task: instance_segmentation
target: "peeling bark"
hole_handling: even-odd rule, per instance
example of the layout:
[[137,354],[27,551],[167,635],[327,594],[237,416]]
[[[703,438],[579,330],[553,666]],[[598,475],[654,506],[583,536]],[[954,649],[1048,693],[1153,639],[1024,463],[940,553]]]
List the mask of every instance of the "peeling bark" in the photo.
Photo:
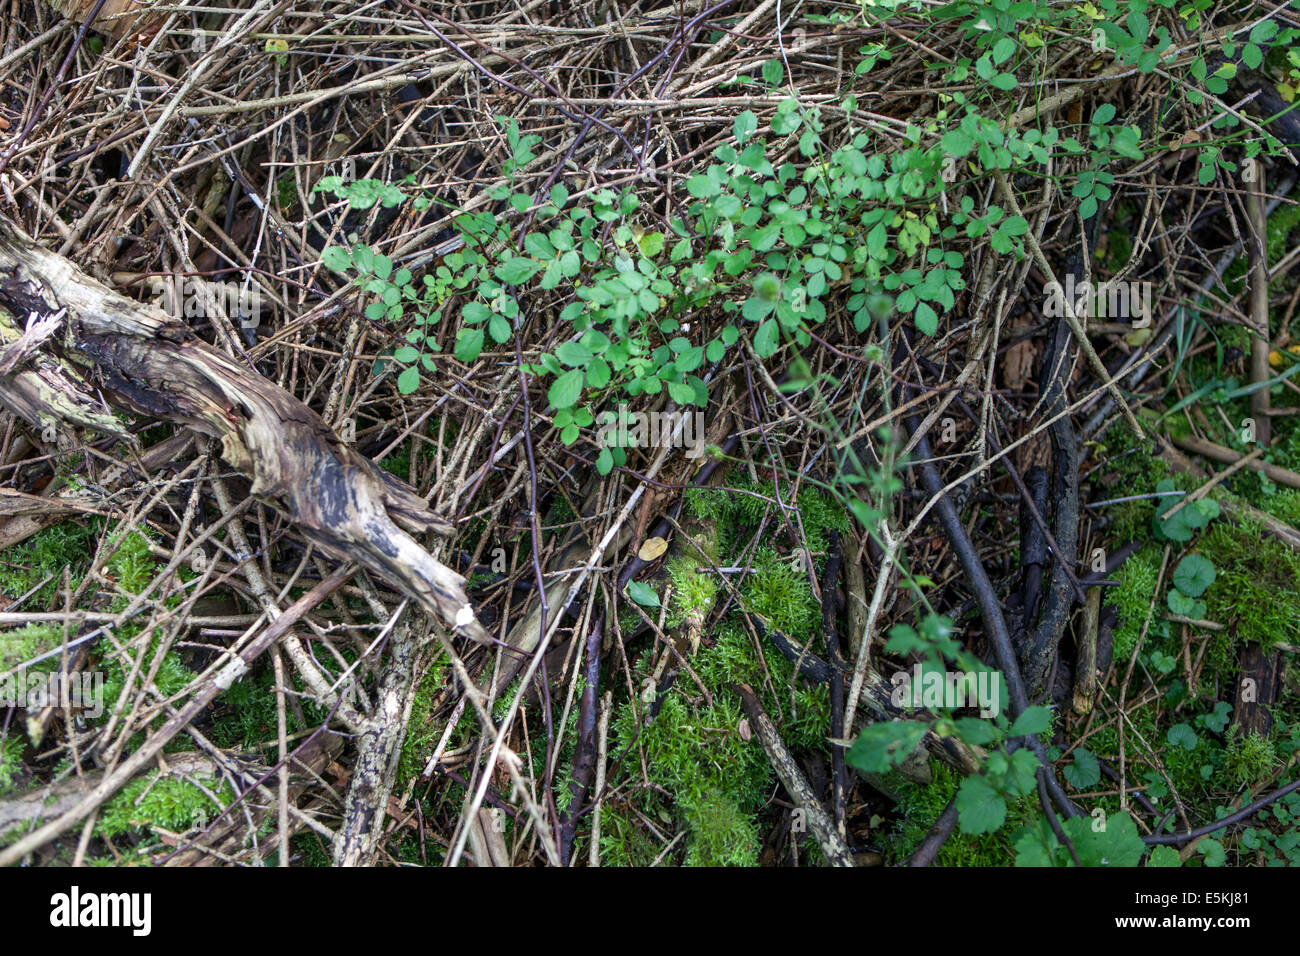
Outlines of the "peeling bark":
[[84,273],[68,260],[40,247],[13,224],[0,219],[0,310],[6,343],[19,336],[14,316],[46,318],[66,309],[62,328],[37,354],[0,378],[0,402],[38,428],[52,417],[65,424],[89,427],[126,437],[120,425],[92,395],[91,384],[116,405],[131,412],[179,423],[201,434],[221,439],[224,460],[252,477],[252,494],[283,510],[310,540],[336,556],[353,559],[396,585],[458,633],[484,643],[490,640],[466,600],[463,577],[434,559],[408,532],[450,533],[452,527],[431,511],[416,493],[340,440],[318,414],[276,385],[200,340],[186,325],[158,309],[123,296]]

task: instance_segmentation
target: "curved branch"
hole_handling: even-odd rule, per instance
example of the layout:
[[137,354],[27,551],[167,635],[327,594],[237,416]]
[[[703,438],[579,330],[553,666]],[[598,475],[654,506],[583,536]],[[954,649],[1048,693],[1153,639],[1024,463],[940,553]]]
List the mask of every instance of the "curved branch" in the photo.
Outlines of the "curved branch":
[[[339,439],[319,415],[286,391],[201,341],[187,326],[158,309],[123,296],[84,273],[67,259],[42,248],[13,224],[0,219],[0,308],[15,314],[51,315],[66,308],[63,335],[46,343],[37,358],[37,373],[20,368],[0,378],[0,400],[29,422],[42,411],[27,400],[33,374],[52,374],[62,366],[71,395],[86,393],[74,374],[96,381],[116,404],[135,412],[179,423],[221,441],[225,460],[252,478],[252,494],[281,507],[311,541],[337,556],[354,560],[395,584],[457,632],[481,642],[490,640],[466,599],[463,577],[433,558],[407,531],[450,533],[450,525],[429,510],[421,497]],[[98,426],[80,402],[71,403],[80,416],[57,403],[42,410],[69,423]]]

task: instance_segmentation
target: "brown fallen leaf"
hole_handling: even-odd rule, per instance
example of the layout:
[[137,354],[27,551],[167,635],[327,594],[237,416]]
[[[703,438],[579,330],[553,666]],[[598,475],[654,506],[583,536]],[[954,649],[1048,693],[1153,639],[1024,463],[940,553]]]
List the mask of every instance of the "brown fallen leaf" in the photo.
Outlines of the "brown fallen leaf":
[[655,560],[667,551],[668,545],[664,538],[656,536],[647,539],[642,545],[638,553],[639,559],[647,562]]
[[[145,29],[147,24],[157,24],[163,17],[158,11],[149,9],[149,3],[144,0],[106,0],[99,12],[93,25],[96,31],[118,37],[133,29],[137,31]],[[67,18],[79,23],[84,22],[94,8],[96,0],[50,0],[52,4]]]

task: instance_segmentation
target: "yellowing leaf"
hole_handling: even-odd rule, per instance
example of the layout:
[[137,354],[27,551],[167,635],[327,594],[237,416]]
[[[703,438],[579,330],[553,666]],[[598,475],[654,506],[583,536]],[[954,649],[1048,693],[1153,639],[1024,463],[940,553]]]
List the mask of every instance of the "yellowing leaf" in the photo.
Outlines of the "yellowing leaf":
[[[1275,349],[1270,350],[1268,358],[1269,365],[1273,368],[1278,369],[1288,366],[1292,363],[1286,361],[1281,352]],[[1300,344],[1296,344],[1288,347],[1286,351],[1296,356],[1300,356]]]
[[638,553],[640,560],[648,562],[656,559],[666,552],[668,545],[664,538],[656,536],[648,539],[643,543]]

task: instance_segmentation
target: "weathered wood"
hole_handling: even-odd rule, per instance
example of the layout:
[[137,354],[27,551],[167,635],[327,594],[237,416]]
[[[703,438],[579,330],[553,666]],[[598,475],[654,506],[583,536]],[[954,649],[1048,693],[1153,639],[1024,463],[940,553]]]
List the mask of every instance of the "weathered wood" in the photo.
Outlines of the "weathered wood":
[[820,803],[804,775],[781,740],[775,726],[762,708],[753,689],[748,684],[738,684],[735,689],[758,737],[786,791],[805,815],[808,829],[818,841],[828,865],[835,867],[852,867],[856,865],[852,852],[839,833],[833,820]]
[[[105,0],[92,25],[95,30],[116,37],[132,32],[136,33],[151,32],[160,24],[164,14],[152,9],[148,0]],[[50,0],[51,5],[60,11],[65,17],[78,23],[84,22],[96,6],[96,0]]]
[[1236,688],[1234,714],[1232,724],[1242,736],[1255,733],[1267,737],[1272,730],[1273,718],[1271,710],[1275,703],[1280,689],[1282,668],[1281,653],[1273,649],[1266,649],[1257,642],[1244,643],[1239,655],[1240,673]]
[[[52,416],[63,422],[123,435],[120,425],[90,394],[89,381],[116,406],[147,416],[172,421],[221,440],[224,460],[252,477],[252,494],[282,509],[310,540],[338,557],[351,558],[397,585],[457,632],[484,643],[489,639],[466,599],[462,576],[434,559],[407,531],[449,533],[451,529],[415,492],[340,440],[318,414],[252,369],[202,342],[186,325],[158,309],[123,296],[36,243],[12,223],[0,219],[0,306],[12,316],[48,317],[66,309],[61,330],[43,344],[42,351],[0,379],[0,402],[39,428]],[[11,319],[10,340],[18,332]]]

